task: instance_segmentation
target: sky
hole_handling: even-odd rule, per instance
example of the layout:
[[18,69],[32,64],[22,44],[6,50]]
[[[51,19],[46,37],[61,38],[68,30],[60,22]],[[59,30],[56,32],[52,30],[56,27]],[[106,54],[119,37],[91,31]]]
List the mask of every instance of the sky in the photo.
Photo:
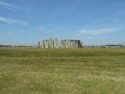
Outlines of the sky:
[[0,45],[37,45],[38,41],[42,41],[43,39],[54,38],[58,38],[59,40],[64,39],[78,39],[82,41],[83,45],[99,45],[116,44],[120,44],[125,45],[125,0],[0,0]]

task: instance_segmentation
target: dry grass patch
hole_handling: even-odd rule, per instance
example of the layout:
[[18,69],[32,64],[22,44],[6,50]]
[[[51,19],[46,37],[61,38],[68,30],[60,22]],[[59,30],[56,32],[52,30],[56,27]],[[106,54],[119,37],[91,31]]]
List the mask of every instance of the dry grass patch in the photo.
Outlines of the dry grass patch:
[[37,48],[39,49],[33,48],[0,48],[0,94],[125,94],[125,74],[124,76],[125,68],[125,49],[101,49],[97,48],[89,49],[43,49]]

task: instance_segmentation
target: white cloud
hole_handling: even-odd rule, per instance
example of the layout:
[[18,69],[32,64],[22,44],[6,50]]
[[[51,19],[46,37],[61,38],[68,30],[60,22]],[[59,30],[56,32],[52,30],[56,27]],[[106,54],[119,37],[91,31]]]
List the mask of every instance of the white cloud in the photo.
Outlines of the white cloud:
[[109,28],[107,29],[94,29],[96,30],[83,29],[80,30],[80,33],[92,35],[100,35],[105,33],[114,32],[118,30],[116,29]]
[[12,4],[6,3],[7,2],[0,1],[0,6],[5,7],[13,8],[16,7]]
[[19,6],[12,4],[1,1],[0,2],[0,7],[8,9],[12,11],[18,10],[16,11],[20,10],[18,11],[29,12],[27,13],[31,12],[31,8],[28,8],[22,7],[18,5]]
[[22,21],[11,19],[3,17],[0,16],[0,21],[5,23],[12,24],[16,24],[25,25],[29,24],[25,21]]

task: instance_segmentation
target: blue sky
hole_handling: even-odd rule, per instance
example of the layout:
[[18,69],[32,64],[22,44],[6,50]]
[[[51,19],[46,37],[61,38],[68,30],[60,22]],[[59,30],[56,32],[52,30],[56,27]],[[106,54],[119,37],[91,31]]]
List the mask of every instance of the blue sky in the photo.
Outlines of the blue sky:
[[83,43],[83,45],[95,45],[116,44],[121,44],[125,45],[125,0],[0,0],[0,44],[19,45],[37,45],[37,42],[41,40],[50,38],[67,39],[80,39]]

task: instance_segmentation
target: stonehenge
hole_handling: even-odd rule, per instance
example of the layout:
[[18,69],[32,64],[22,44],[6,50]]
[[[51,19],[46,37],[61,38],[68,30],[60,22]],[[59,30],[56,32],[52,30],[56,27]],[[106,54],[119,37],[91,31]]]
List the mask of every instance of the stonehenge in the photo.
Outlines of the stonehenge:
[[80,40],[65,40],[67,39],[59,41],[57,40],[59,39],[53,38],[49,38],[51,39],[43,40],[42,43],[42,48],[80,48],[81,46],[81,44]]
[[60,45],[61,48],[77,48],[81,47],[81,43],[80,40],[61,40]]
[[59,48],[58,40],[55,38],[51,39],[53,38],[51,38],[47,40],[43,40],[42,43],[42,48]]

